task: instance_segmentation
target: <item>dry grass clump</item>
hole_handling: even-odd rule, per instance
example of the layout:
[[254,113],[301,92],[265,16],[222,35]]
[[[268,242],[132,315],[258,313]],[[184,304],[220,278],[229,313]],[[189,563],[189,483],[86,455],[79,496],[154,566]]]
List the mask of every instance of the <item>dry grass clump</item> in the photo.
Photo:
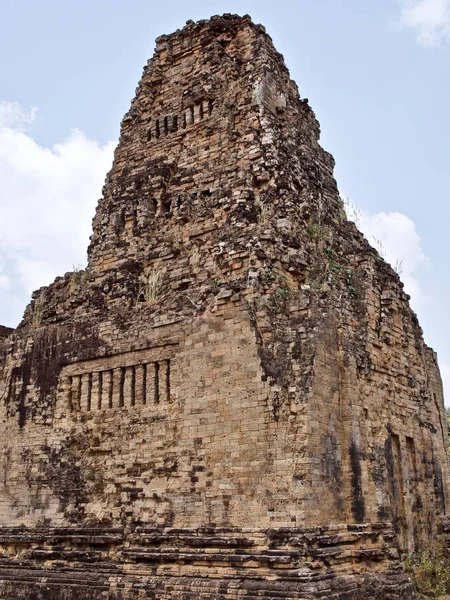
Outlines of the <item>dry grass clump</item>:
[[145,301],[148,305],[152,305],[156,303],[160,295],[162,278],[162,270],[154,268],[149,268],[143,271],[145,272],[140,277],[139,282],[138,299]]

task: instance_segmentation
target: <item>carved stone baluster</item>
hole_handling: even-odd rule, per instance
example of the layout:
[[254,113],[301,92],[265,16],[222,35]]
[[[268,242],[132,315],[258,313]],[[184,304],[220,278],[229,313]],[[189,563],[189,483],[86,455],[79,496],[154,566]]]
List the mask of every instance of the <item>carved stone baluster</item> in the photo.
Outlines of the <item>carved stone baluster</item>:
[[76,375],[71,378],[72,379],[71,390],[71,403],[73,411],[80,411],[81,385],[81,375]]
[[64,408],[68,409],[69,411],[73,411],[72,400],[72,377],[63,377],[62,384],[62,393],[64,400]]
[[145,370],[145,365],[135,365],[135,404],[139,406],[145,404],[146,387],[145,386],[146,383],[145,378],[146,373]]
[[102,372],[102,408],[106,409],[113,407],[113,372],[110,370]]
[[159,370],[158,376],[159,392],[159,399],[163,402],[168,402],[170,399],[170,360],[159,361]]
[[101,407],[101,372],[94,372],[92,375],[92,379],[91,402],[91,410],[99,410]]
[[149,363],[145,365],[146,367],[146,403],[150,404],[154,403],[158,392],[156,384],[156,367],[155,369],[157,363]]
[[134,406],[135,402],[135,380],[134,367],[130,366],[126,367],[124,375],[124,390],[123,394],[124,396],[124,406],[129,407]]
[[81,389],[80,406],[80,410],[84,412],[86,411],[90,411],[91,407],[91,400],[92,378],[92,373],[86,373],[81,376]]
[[124,369],[119,367],[113,370],[113,403],[112,401],[113,408],[118,408],[123,406],[124,398]]

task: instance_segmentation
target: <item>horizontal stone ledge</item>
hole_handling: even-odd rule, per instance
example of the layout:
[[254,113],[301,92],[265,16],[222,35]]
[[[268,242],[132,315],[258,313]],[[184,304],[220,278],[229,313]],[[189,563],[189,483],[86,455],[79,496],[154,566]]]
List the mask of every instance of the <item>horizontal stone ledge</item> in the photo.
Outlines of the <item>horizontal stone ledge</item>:
[[257,541],[246,538],[233,537],[225,538],[227,537],[222,538],[206,536],[183,536],[181,535],[167,536],[155,534],[153,535],[139,534],[136,536],[132,536],[133,540],[143,545],[157,545],[165,542],[174,541],[178,542],[181,545],[191,547],[205,547],[209,548],[213,547],[224,548],[242,548],[251,547],[255,545]]
[[64,583],[64,585],[85,585],[91,587],[100,587],[103,589],[109,589],[108,579],[112,576],[117,576],[118,572],[109,571],[101,574],[67,569],[55,570],[48,568],[40,570],[35,570],[26,567],[19,569],[18,568],[5,570],[2,566],[0,569],[0,581],[24,582],[35,583],[45,577],[45,582],[49,584],[56,583]]
[[272,564],[270,563],[292,563],[292,556],[274,556],[262,554],[210,553],[197,553],[193,552],[189,553],[184,552],[170,551],[153,552],[136,549],[128,550],[128,549],[121,552],[123,558],[133,558],[145,562],[224,562],[229,564],[234,563],[244,563],[246,562]]
[[0,528],[0,544],[6,545],[16,543],[40,543],[49,542],[55,544],[67,541],[74,545],[83,544],[97,545],[114,544],[119,544],[123,542],[124,538],[123,531],[119,530],[75,529],[76,530],[64,529],[50,529],[42,530],[38,529],[6,528]]
[[136,533],[144,533],[149,534],[158,533],[184,535],[204,535],[243,534],[249,536],[253,535],[266,536],[281,534],[310,534],[333,535],[345,531],[354,531],[369,532],[372,530],[390,530],[394,527],[391,522],[371,522],[363,524],[342,523],[327,525],[287,527],[256,528],[242,527],[216,527],[210,526],[188,527],[149,526],[142,525],[135,528]]
[[27,558],[34,560],[34,559],[41,560],[50,560],[57,561],[61,560],[71,562],[81,562],[86,563],[101,562],[103,558],[103,553],[100,551],[76,551],[63,549],[59,550],[55,549],[32,549]]
[[377,546],[379,535],[384,540],[390,540],[392,529],[390,524],[379,526],[359,528],[351,525],[330,529],[324,527],[304,528],[255,529],[225,528],[153,528],[141,527],[126,536],[121,528],[51,528],[45,529],[20,527],[14,528],[0,527],[0,543],[6,545],[17,542],[24,543],[60,543],[66,540],[74,545],[85,544],[93,545],[120,544],[126,539],[136,544],[160,545],[161,544],[181,545],[197,548],[240,548],[269,545],[273,548],[289,546],[296,548],[323,548],[341,546],[348,547],[367,537],[372,537],[376,551],[380,551]]

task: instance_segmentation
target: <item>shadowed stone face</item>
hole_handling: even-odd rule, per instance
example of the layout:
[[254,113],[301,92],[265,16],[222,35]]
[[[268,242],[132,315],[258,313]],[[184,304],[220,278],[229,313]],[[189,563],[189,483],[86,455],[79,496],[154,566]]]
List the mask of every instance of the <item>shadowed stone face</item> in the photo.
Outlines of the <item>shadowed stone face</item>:
[[345,217],[333,175],[333,159],[319,145],[319,125],[306,99],[302,100],[268,34],[247,17],[223,15],[159,38],[122,124],[120,141],[94,219],[87,271],[68,273],[36,292],[17,331],[0,328],[0,545],[0,597],[24,599],[181,599],[332,598],[350,600],[379,597],[413,598],[411,585],[401,566],[401,553],[447,529],[445,514],[448,501],[447,440],[441,382],[435,355],[423,342],[421,331],[398,276]]
[[0,340],[3,340],[9,336],[13,331],[13,329],[8,327],[2,326],[0,326]]

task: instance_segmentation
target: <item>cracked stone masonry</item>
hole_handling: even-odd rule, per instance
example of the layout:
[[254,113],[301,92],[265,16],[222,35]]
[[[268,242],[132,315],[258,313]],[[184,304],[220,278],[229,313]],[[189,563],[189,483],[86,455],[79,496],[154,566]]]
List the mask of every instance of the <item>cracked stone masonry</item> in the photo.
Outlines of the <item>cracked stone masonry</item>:
[[246,599],[307,599],[362,600],[414,598],[414,589],[402,565],[402,554],[450,530],[446,515],[448,496],[447,432],[441,380],[435,354],[427,346],[400,279],[345,216],[333,173],[334,159],[319,146],[320,126],[262,26],[253,24],[249,16],[225,15],[194,23],[157,40],[154,57],[147,63],[130,109],[122,121],[120,141],[95,214],[87,270],[68,273],[35,293],[17,330],[0,327],[0,597],[10,600]]

